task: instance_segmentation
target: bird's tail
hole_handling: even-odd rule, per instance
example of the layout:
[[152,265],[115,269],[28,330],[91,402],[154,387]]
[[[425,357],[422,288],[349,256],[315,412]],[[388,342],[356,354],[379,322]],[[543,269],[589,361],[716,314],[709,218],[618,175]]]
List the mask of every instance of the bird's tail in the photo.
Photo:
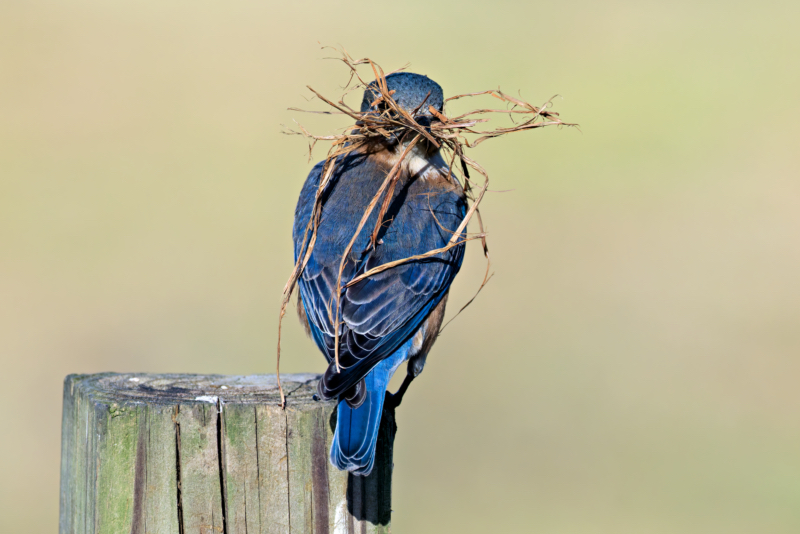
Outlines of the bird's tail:
[[362,404],[356,408],[350,407],[345,399],[338,403],[337,423],[330,453],[331,463],[339,469],[349,471],[356,475],[367,476],[373,470],[378,432],[380,425],[387,385],[398,366],[404,361],[407,350],[402,349],[390,357],[382,361],[365,376],[366,396]]

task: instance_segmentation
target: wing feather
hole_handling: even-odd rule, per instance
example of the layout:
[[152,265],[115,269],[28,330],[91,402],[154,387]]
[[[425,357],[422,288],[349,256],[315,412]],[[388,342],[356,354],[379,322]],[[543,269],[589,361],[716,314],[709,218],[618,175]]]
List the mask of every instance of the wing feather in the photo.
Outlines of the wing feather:
[[[343,290],[341,295],[339,364],[342,370],[338,374],[331,364],[322,381],[321,393],[328,398],[343,394],[358,383],[379,362],[390,355],[418,330],[422,322],[447,291],[463,260],[464,246],[460,245],[431,258],[405,263],[377,274]],[[362,155],[352,155],[342,158],[323,198],[322,214],[315,247],[299,282],[302,301],[313,338],[330,363],[334,358],[335,344],[333,319],[337,276],[341,257],[373,195],[385,178],[388,169],[375,158]],[[343,271],[342,286],[357,275],[377,266],[445,246],[465,214],[466,207],[461,190],[445,180],[425,180],[403,175],[395,191],[379,243],[374,249],[367,250],[369,236],[377,218],[377,207],[357,239]],[[295,258],[301,253],[303,234],[311,212],[323,165],[318,164],[311,172],[302,190],[296,213],[294,230]]]

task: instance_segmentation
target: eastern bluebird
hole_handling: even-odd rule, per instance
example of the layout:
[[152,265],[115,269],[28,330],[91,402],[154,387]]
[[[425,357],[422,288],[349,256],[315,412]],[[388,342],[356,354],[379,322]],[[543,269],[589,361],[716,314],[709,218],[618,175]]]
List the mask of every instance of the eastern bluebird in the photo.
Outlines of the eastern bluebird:
[[[368,475],[373,469],[376,439],[385,400],[397,406],[411,381],[422,372],[427,356],[440,330],[449,288],[463,261],[464,243],[434,256],[402,264],[373,275],[341,291],[339,309],[339,370],[335,362],[334,317],[336,313],[336,288],[341,259],[369,204],[410,140],[395,137],[374,142],[338,158],[333,174],[321,198],[321,215],[313,252],[299,280],[298,315],[329,364],[317,389],[323,399],[338,398],[337,424],[330,454],[332,465],[357,475]],[[356,276],[380,265],[446,246],[466,214],[466,200],[460,183],[453,177],[437,148],[422,138],[406,157],[374,247],[370,247],[370,237],[377,221],[379,209],[374,209],[354,244],[342,271],[342,288]],[[425,76],[402,72],[385,76],[394,100],[423,126],[429,126],[432,118],[427,106],[443,111],[443,94],[440,85]],[[303,251],[305,230],[313,209],[324,162],[314,166],[299,195],[293,230],[295,262]],[[379,94],[375,81],[366,88],[360,111],[385,111],[385,103],[374,103]],[[387,384],[398,367],[408,360],[406,380],[394,396],[386,392]]]

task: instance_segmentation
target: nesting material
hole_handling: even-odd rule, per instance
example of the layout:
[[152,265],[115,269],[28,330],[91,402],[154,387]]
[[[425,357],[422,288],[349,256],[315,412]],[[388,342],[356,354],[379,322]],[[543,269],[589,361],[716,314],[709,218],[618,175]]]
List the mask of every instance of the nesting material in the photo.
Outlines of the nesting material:
[[[332,177],[339,158],[381,140],[399,140],[405,148],[368,205],[353,236],[343,254],[338,273],[336,294],[364,279],[407,262],[420,260],[439,254],[468,241],[480,239],[487,263],[484,278],[476,293],[459,311],[456,316],[472,302],[491,277],[487,242],[479,207],[489,185],[489,176],[485,169],[466,154],[466,150],[475,147],[486,140],[514,133],[550,126],[577,126],[562,121],[557,113],[549,110],[552,106],[552,98],[539,107],[509,95],[498,89],[457,95],[445,99],[445,103],[459,99],[486,96],[496,99],[496,107],[480,108],[451,118],[424,102],[410,114],[396,103],[387,87],[386,75],[380,66],[368,58],[354,60],[345,50],[337,50],[340,60],[350,71],[350,79],[338,103],[330,100],[309,86],[311,92],[334,110],[313,112],[290,107],[294,111],[348,116],[356,122],[335,135],[323,136],[313,134],[296,121],[297,129],[287,129],[284,133],[303,136],[309,142],[309,160],[317,141],[332,141],[325,161],[311,216],[305,228],[302,247],[293,270],[284,288],[278,324],[277,372],[280,377],[281,324],[292,294],[314,248],[320,218],[322,193]],[[422,138],[441,150],[444,160],[449,162],[449,173],[462,184],[470,208],[446,246],[372,268],[342,285],[342,274],[346,259],[373,210],[378,207],[377,222],[371,233],[370,246],[375,246],[381,223],[389,206],[395,186],[400,176],[401,165]],[[344,97],[352,91],[367,89],[371,81],[363,79],[358,70],[358,66],[368,66],[376,82],[374,106],[380,103],[383,111],[377,113],[375,106],[364,112],[354,110],[344,102]],[[329,310],[335,329],[335,359],[338,370],[339,346],[339,302],[332,302]],[[506,115],[511,118],[512,126],[484,129],[491,116],[498,114]],[[474,216],[478,220],[479,232],[465,235],[464,231]],[[431,118],[429,127],[417,122],[424,105],[426,118]],[[482,176],[484,183],[477,183],[470,175],[470,168]],[[281,387],[281,403],[286,402]],[[454,168],[457,159],[459,170]]]

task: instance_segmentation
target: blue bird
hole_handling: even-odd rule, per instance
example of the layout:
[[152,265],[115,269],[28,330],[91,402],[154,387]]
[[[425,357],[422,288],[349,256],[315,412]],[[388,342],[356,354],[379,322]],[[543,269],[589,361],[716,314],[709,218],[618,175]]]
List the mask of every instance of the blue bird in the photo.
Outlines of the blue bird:
[[[373,469],[377,436],[385,400],[397,407],[412,380],[420,374],[440,328],[451,283],[461,267],[464,251],[463,243],[433,257],[401,264],[373,275],[341,291],[339,310],[339,370],[335,362],[335,340],[336,288],[341,259],[373,197],[411,139],[394,136],[338,157],[332,178],[321,196],[321,215],[314,249],[299,280],[298,314],[307,331],[326,358],[329,365],[317,388],[322,399],[338,399],[337,424],[330,454],[331,463],[339,469],[365,476]],[[467,212],[463,188],[450,172],[438,150],[424,138],[410,151],[401,165],[401,173],[381,226],[375,246],[370,248],[370,237],[377,223],[380,201],[354,243],[342,273],[342,289],[351,279],[377,266],[446,246]],[[418,123],[427,127],[433,118],[427,106],[443,111],[442,87],[426,76],[402,72],[386,76],[387,86],[398,106],[413,114]],[[313,209],[324,162],[313,167],[299,195],[293,230],[295,262],[303,252],[305,230]],[[375,81],[366,88],[361,106],[361,112],[384,111],[386,103],[375,102],[379,94]],[[387,385],[397,368],[408,360],[407,373],[400,390],[393,395],[386,392]]]

